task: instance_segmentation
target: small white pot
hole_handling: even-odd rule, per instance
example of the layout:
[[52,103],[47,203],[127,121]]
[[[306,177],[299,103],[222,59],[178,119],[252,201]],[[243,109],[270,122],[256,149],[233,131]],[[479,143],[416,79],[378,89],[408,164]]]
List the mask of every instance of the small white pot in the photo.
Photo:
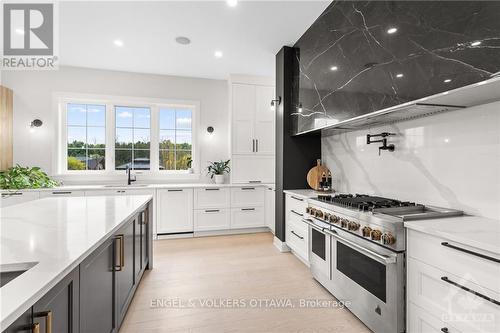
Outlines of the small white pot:
[[224,182],[224,175],[214,175],[216,185],[217,184],[223,184]]

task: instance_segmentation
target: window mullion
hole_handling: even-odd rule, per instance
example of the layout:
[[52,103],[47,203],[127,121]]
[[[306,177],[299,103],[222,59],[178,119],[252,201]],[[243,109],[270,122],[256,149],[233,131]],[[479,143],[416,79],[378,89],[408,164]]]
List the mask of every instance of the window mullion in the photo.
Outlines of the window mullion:
[[110,173],[115,170],[115,112],[114,105],[109,102],[106,106],[106,112],[105,135],[105,143],[106,141],[105,150],[106,172]]
[[151,105],[150,110],[151,121],[150,124],[150,171],[155,172],[159,172],[159,153],[160,155],[159,146],[159,107],[156,105]]

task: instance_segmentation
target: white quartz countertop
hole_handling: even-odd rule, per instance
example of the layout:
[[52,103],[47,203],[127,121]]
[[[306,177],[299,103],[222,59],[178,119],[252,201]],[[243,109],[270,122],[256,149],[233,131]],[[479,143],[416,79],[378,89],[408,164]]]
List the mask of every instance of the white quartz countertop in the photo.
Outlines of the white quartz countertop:
[[282,192],[301,198],[306,199],[310,198],[314,198],[323,193],[324,192],[319,192],[312,189],[295,189],[293,190],[285,190]]
[[85,185],[65,185],[52,188],[25,189],[19,190],[0,190],[0,193],[12,192],[12,191],[16,192],[21,191],[21,192],[38,191],[58,191],[97,190],[115,189],[119,190],[130,189],[159,189],[166,188],[170,189],[181,188],[214,188],[237,187],[270,187],[274,188],[274,184],[260,183],[236,184],[226,184],[204,183],[170,183],[140,184],[135,183],[131,185],[121,184],[107,184]]
[[448,240],[493,253],[500,254],[500,221],[481,217],[467,216],[453,217],[437,219],[414,221],[409,221],[404,223],[405,227],[411,229],[432,235],[444,238]]
[[131,196],[72,197],[52,197],[28,202],[0,209],[0,266],[3,271],[9,270],[21,263],[38,263],[30,269],[0,288],[0,332],[5,329],[48,291],[60,281],[136,213],[153,197],[149,195],[133,195]]

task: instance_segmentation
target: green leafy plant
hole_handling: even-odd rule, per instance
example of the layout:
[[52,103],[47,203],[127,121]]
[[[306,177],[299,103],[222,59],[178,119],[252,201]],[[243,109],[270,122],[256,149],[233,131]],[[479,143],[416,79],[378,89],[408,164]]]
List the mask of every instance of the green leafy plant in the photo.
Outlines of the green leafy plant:
[[230,172],[230,168],[229,166],[230,160],[224,161],[221,160],[220,162],[209,162],[209,164],[207,168],[208,174],[212,178],[216,175],[223,175],[224,173],[228,173]]
[[49,188],[57,186],[59,183],[52,179],[44,172],[38,167],[24,167],[17,165],[4,171],[0,171],[0,189],[15,189],[38,188]]
[[192,159],[190,156],[187,160],[187,167],[190,168],[192,167]]

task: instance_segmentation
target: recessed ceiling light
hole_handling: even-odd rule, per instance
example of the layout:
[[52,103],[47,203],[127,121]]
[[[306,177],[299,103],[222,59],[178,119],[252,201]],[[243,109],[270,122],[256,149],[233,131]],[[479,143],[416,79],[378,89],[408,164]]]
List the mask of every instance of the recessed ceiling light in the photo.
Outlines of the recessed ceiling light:
[[398,78],[401,78],[405,75],[401,73],[397,73],[399,74],[396,74],[397,79]]
[[218,58],[222,58],[223,56],[223,52],[221,51],[215,51],[214,54],[215,57]]
[[187,45],[191,43],[191,40],[188,38],[184,36],[178,36],[180,37],[176,37],[175,41],[179,44],[183,45]]
[[337,66],[334,66],[330,67],[330,70],[333,71],[337,71],[338,69],[338,67]]
[[479,41],[475,41],[471,43],[471,46],[477,46],[481,44],[483,42]]
[[451,79],[446,79],[442,82],[447,83],[448,83],[452,81]]
[[15,31],[17,34],[24,35],[24,29],[20,28],[16,28],[18,29],[15,29]]
[[122,40],[116,39],[117,40],[113,40],[115,41],[113,42],[115,46],[122,47],[124,44]]
[[238,0],[226,0],[226,2],[229,7],[233,7],[237,6],[238,2]]
[[399,30],[397,29],[398,28],[392,27],[388,29],[387,32],[389,34],[393,34],[397,32]]

